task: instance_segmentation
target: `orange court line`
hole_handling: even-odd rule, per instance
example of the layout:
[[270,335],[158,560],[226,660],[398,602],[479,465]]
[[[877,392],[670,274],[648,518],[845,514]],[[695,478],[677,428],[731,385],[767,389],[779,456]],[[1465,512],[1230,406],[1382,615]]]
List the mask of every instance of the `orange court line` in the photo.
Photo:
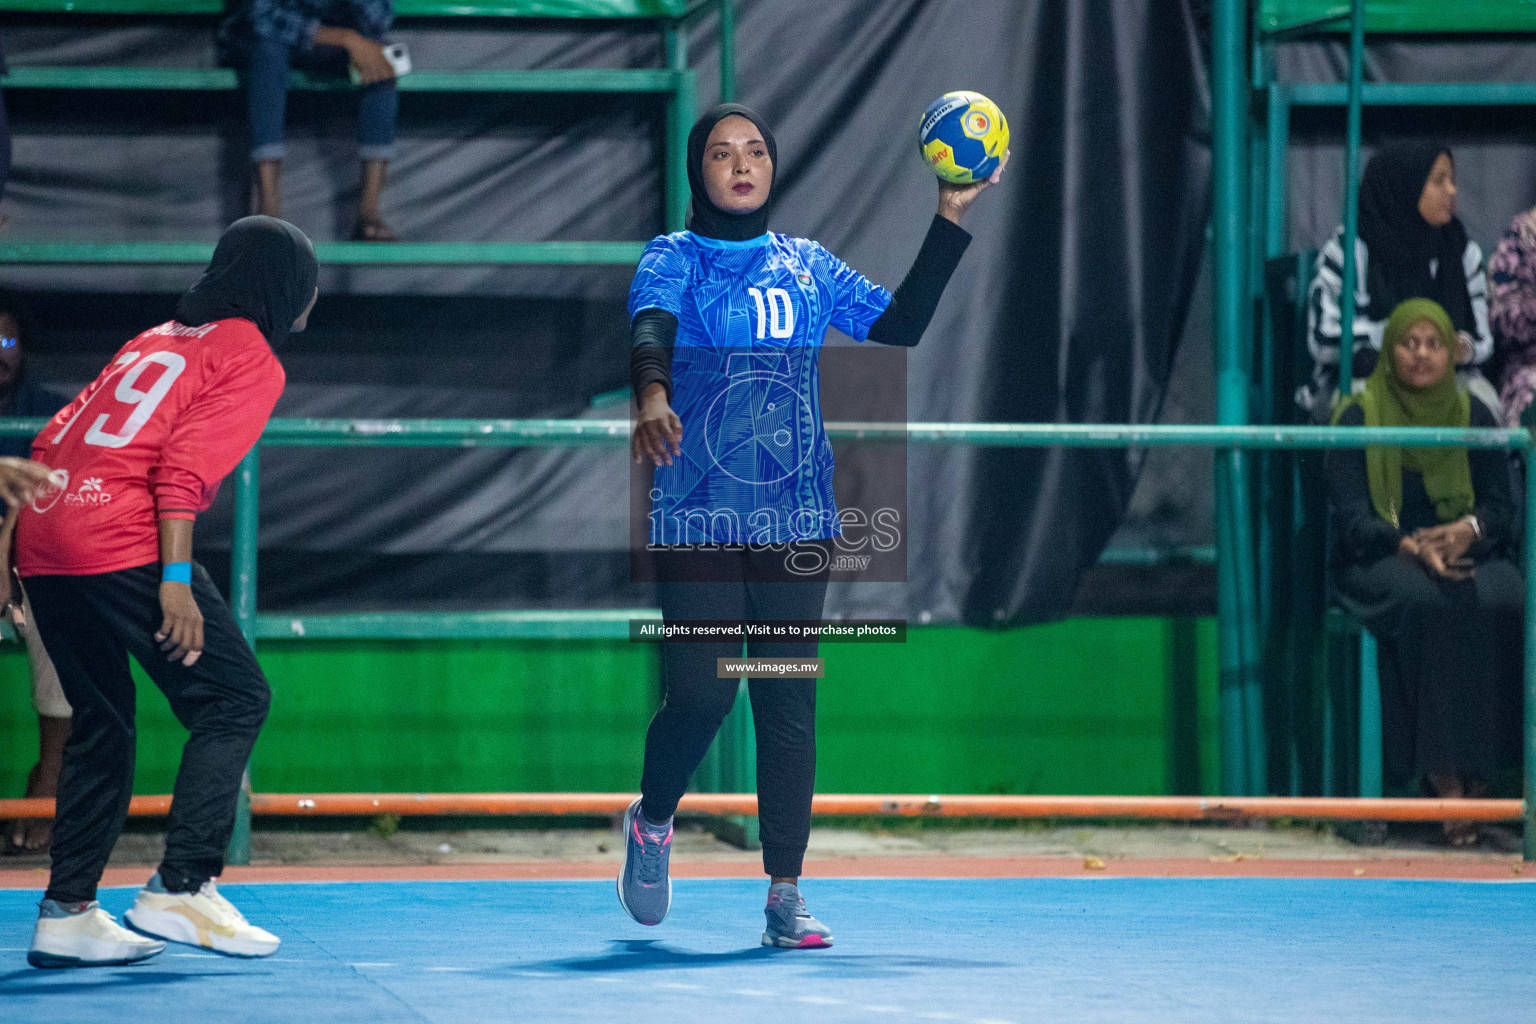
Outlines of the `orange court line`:
[[[1033,857],[876,856],[808,859],[803,867],[805,878],[882,878],[1215,877],[1417,879],[1503,881],[1536,880],[1536,864],[1527,869],[1517,857],[1449,857],[1433,855],[1343,859],[1235,858],[1094,858],[1053,856]],[[453,880],[552,880],[613,879],[619,870],[617,861],[532,861],[422,865],[262,865],[226,868],[221,883],[330,882],[393,882]],[[673,860],[672,875],[678,878],[763,878],[757,861]],[[46,867],[0,870],[0,889],[43,889],[47,879]],[[136,886],[144,883],[153,870],[152,866],[107,868],[102,886]]]
[[[818,794],[813,801],[813,813],[821,815],[931,817],[1058,818],[1121,818],[1218,821],[1282,817],[1357,820],[1434,821],[1514,821],[1522,819],[1523,802],[1512,799],[1476,799],[1261,797]],[[295,816],[396,814],[401,815],[611,815],[619,813],[636,797],[631,793],[335,793],[327,794],[252,794],[252,814]],[[755,794],[696,794],[685,795],[679,808],[683,814],[750,815],[758,813]],[[0,800],[0,819],[52,817],[53,800]],[[164,795],[133,796],[129,814],[151,816],[168,814],[171,797]]]

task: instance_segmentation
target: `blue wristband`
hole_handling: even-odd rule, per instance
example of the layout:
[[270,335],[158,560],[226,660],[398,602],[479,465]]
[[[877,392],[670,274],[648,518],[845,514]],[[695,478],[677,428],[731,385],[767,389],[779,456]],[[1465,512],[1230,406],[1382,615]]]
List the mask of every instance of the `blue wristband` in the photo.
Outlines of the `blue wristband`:
[[190,585],[192,581],[192,564],[188,560],[183,562],[167,563],[162,566],[162,582],[177,582]]

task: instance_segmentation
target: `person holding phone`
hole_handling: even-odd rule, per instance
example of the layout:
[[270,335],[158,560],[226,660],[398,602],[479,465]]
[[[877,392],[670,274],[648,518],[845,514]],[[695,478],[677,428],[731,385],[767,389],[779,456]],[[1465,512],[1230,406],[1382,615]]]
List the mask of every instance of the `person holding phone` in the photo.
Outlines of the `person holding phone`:
[[282,217],[281,171],[286,152],[284,137],[286,97],[291,68],[351,76],[361,88],[359,124],[362,189],[353,241],[393,242],[396,236],[380,214],[380,200],[394,148],[398,101],[395,85],[397,60],[385,38],[393,22],[392,0],[245,0],[219,30],[222,61],[243,67],[251,132],[255,187],[253,213]]

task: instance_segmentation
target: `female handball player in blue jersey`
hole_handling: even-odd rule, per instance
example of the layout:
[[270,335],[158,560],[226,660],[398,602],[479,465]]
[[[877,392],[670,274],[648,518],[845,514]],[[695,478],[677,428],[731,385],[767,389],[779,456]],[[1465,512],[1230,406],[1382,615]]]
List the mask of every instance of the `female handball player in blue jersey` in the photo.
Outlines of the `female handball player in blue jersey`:
[[[976,195],[1001,175],[964,187],[941,182],[938,210],[912,268],[894,295],[851,269],[816,242],[767,231],[777,159],[774,136],[760,117],[744,106],[724,103],[703,115],[690,131],[687,158],[692,200],[689,230],[658,237],[646,247],[630,290],[632,385],[641,410],[631,444],[634,459],[655,463],[648,545],[655,554],[660,605],[665,620],[820,620],[834,539],[841,532],[832,490],[833,453],[822,428],[817,364],[826,329],[832,325],[856,340],[911,347],[918,342],[970,238],[958,223]],[[660,924],[671,905],[668,861],[675,807],[737,695],[738,680],[717,678],[717,658],[742,656],[741,643],[672,642],[661,645],[665,697],[647,732],[641,796],[625,813],[626,854],[617,889],[624,909],[641,924]],[[765,871],[771,878],[762,944],[793,948],[829,946],[831,931],[808,913],[797,886],[809,834],[815,763],[815,679],[754,677],[748,681],[756,733],[760,833]],[[748,658],[815,658],[815,639],[807,642],[747,642]]]

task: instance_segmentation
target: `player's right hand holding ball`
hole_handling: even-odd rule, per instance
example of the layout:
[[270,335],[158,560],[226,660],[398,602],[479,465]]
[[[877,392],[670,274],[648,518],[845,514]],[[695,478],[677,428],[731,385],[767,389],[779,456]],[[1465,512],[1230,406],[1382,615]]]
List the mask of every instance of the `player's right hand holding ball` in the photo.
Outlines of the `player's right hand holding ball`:
[[991,185],[999,182],[1003,171],[1009,159],[1010,151],[1005,151],[997,167],[989,177],[973,183],[961,185],[939,179],[939,194],[938,215],[958,225],[971,204],[979,193]]

